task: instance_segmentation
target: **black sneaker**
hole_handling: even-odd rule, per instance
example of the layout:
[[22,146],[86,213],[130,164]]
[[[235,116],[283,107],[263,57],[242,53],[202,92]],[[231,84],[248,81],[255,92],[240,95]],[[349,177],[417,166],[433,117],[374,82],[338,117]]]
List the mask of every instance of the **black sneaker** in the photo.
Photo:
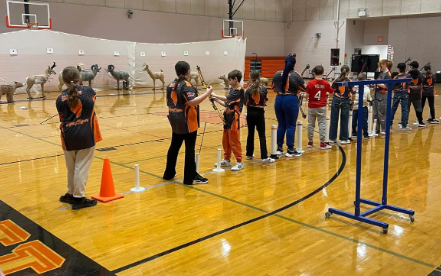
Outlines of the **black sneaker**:
[[422,127],[421,128],[426,126],[427,125],[423,122],[420,122],[418,125],[418,127]]
[[195,179],[194,179],[192,184],[206,184],[208,183],[208,179],[206,178],[204,178],[200,175],[196,175]]
[[72,204],[74,203],[74,197],[68,193],[67,193],[63,196],[61,196],[59,200],[60,200],[60,202]]
[[288,149],[286,155],[284,156],[289,157],[295,156],[296,157],[302,156],[300,155],[302,154],[296,151],[297,150],[292,150]]
[[74,210],[82,209],[83,208],[92,207],[96,205],[97,205],[97,200],[88,199],[84,197],[82,198],[74,198],[74,202],[72,208]]
[[432,119],[430,122],[430,124],[439,124],[439,121],[435,119]]

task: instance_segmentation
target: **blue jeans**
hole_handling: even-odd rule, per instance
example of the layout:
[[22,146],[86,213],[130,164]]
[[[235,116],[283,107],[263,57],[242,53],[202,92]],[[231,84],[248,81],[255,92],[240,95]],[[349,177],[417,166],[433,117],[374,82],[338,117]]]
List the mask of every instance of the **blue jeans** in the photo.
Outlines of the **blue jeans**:
[[403,128],[407,127],[408,122],[409,108],[408,109],[409,103],[409,97],[407,94],[403,93],[395,93],[394,95],[392,109],[391,121],[391,125],[393,125],[393,123],[394,117],[400,103],[401,101],[401,123]]
[[349,139],[348,123],[349,119],[349,114],[350,108],[348,99],[339,98],[334,96],[332,103],[331,109],[330,128],[330,132],[329,137],[330,141],[334,141],[337,139],[337,135],[338,123],[340,115],[340,111],[341,109],[340,132],[340,138],[339,136],[340,141],[345,141]]
[[277,139],[277,144],[279,148],[282,148],[284,143],[285,134],[286,132],[286,144],[290,150],[294,150],[294,141],[296,126],[299,110],[299,106],[298,97],[294,95],[277,95],[274,106],[277,120],[278,120]]
[[[362,123],[363,135],[365,138],[368,137],[368,108],[363,106],[362,113],[363,111],[362,120],[363,118]],[[358,110],[353,110],[352,123],[352,136],[357,136],[357,132],[358,116]]]

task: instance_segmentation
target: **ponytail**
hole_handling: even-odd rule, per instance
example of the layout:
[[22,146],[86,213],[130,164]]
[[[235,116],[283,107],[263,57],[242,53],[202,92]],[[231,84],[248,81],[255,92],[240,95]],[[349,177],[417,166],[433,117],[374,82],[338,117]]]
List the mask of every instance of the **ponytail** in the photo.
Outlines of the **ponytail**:
[[259,71],[253,71],[250,73],[250,77],[252,82],[250,86],[251,91],[251,95],[254,96],[258,93],[260,94],[261,90],[261,86],[260,75]]
[[391,68],[392,70],[393,62],[388,60],[386,64],[387,67],[390,72]]
[[77,89],[77,87],[72,80],[71,82],[67,92],[68,96],[67,102],[69,107],[71,108],[75,108],[77,105],[79,101],[79,97]]
[[78,86],[74,84],[80,82],[80,74],[78,69],[74,67],[70,66],[65,68],[62,73],[63,80],[68,88],[67,93],[68,97],[67,101],[68,105],[70,108],[74,108],[78,105],[79,101]]
[[347,73],[349,73],[349,69],[350,70],[349,66],[345,65],[341,67],[341,72],[339,78],[338,77],[337,82],[341,82],[341,81],[345,80]]

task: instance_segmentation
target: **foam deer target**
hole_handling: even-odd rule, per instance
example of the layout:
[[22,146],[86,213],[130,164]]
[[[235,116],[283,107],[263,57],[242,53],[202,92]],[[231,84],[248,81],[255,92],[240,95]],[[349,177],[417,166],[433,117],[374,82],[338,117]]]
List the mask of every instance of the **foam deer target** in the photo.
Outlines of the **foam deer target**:
[[157,90],[156,89],[155,81],[158,79],[162,82],[163,86],[162,87],[163,90],[165,85],[164,77],[164,73],[161,69],[160,72],[152,72],[149,68],[149,67],[145,62],[143,66],[144,67],[143,71],[147,71],[148,75],[152,78],[153,82],[153,90]]
[[42,94],[41,98],[46,98],[44,89],[44,85],[49,79],[52,74],[56,76],[56,72],[54,70],[55,66],[56,68],[56,63],[54,62],[52,66],[48,66],[44,74],[38,75],[32,75],[26,78],[26,83],[27,85],[26,90],[28,97],[28,99],[32,100],[33,98],[30,93],[30,91],[34,84],[40,84],[41,86]]

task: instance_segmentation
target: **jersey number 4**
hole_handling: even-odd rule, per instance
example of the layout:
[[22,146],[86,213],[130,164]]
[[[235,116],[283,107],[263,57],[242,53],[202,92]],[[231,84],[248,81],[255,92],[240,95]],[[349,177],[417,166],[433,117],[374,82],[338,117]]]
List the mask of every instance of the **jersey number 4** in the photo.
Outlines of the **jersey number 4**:
[[320,101],[321,93],[321,91],[319,91],[315,94],[314,98],[318,100],[319,101]]

